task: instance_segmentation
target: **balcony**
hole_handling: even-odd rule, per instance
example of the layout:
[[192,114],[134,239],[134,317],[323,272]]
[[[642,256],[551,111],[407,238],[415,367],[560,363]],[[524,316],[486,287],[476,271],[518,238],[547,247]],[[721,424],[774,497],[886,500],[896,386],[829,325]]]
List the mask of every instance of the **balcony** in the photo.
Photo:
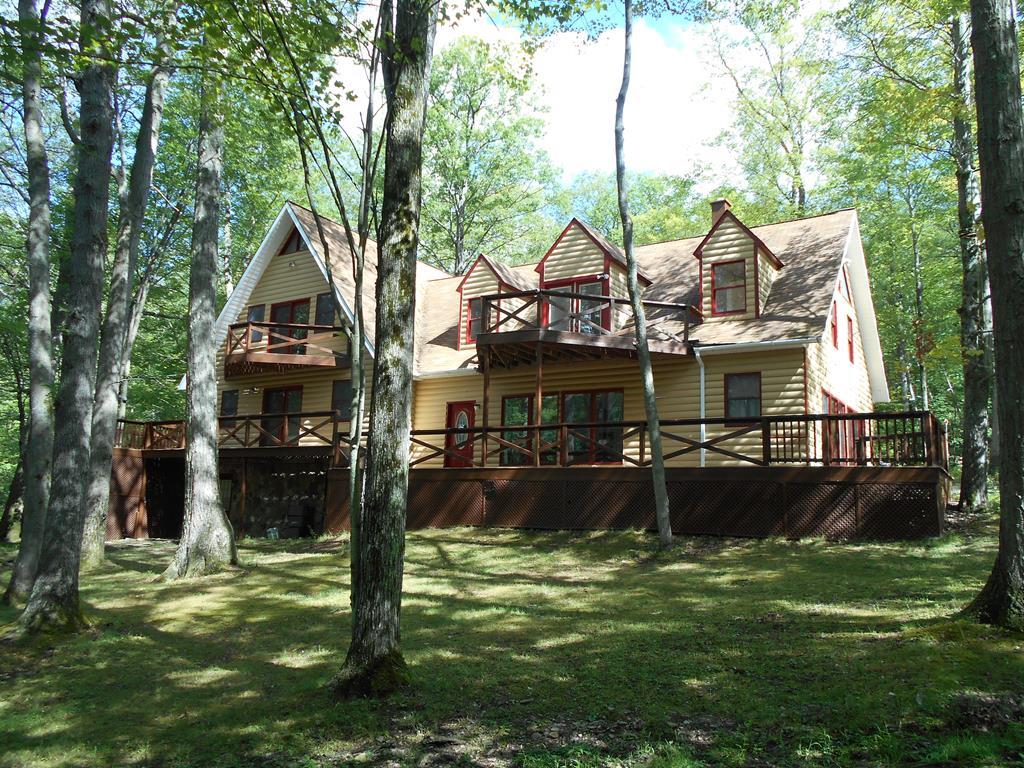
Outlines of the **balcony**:
[[229,325],[224,361],[224,378],[232,378],[257,374],[281,372],[301,368],[346,368],[350,362],[350,349],[344,327],[336,326],[248,321]]
[[[480,330],[476,335],[477,347],[488,350],[491,366],[506,367],[535,362],[539,353],[560,360],[587,360],[611,357],[635,357],[634,313],[627,298],[546,289],[490,294],[481,298]],[[690,355],[690,329],[702,320],[700,310],[688,304],[652,301],[643,301],[648,331],[649,349],[656,355]]]

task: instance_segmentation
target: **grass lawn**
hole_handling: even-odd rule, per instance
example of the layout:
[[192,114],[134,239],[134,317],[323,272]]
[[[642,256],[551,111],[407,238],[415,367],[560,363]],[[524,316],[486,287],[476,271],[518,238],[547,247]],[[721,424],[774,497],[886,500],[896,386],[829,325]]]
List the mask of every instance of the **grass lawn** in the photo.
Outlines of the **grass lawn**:
[[[989,519],[935,541],[886,544],[683,539],[671,554],[652,555],[653,537],[638,533],[557,534],[458,529],[419,532],[408,535],[402,641],[416,686],[388,702],[330,703],[322,687],[342,662],[349,630],[347,545],[341,540],[242,543],[243,569],[202,581],[164,585],[151,582],[173,551],[168,542],[118,544],[109,549],[110,566],[84,579],[83,594],[94,632],[54,644],[0,647],[0,766],[319,766],[323,765],[618,766],[1006,765],[1024,762],[1024,637],[950,619],[981,586],[994,555],[995,525]],[[1,551],[5,584],[13,548]],[[16,619],[14,611],[3,609],[0,624]]]

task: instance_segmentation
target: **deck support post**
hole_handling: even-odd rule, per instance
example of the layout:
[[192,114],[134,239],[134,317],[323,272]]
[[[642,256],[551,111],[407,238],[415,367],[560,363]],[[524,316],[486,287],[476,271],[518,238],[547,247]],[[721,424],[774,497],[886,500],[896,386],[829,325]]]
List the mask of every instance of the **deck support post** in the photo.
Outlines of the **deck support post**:
[[534,438],[533,465],[538,468],[541,464],[541,448],[542,436],[540,427],[542,423],[543,385],[543,343],[538,342],[536,350],[537,366],[535,381],[534,405],[533,422],[536,427],[533,433]]
[[247,486],[247,458],[243,457],[242,462],[242,466],[240,486],[239,511],[239,526],[240,536],[244,536],[246,532],[246,508]]
[[490,347],[485,347],[482,351],[483,381],[482,414],[482,425],[483,429],[481,434],[482,456],[481,466],[487,467],[488,452],[487,437],[487,432],[489,423],[490,367]]

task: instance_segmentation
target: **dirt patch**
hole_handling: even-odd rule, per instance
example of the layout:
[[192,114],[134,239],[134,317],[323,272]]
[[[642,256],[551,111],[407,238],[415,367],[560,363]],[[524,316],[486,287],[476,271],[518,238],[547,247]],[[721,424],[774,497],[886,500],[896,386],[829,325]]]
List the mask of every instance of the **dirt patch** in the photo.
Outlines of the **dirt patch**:
[[1011,724],[1024,722],[1024,694],[982,692],[978,691],[966,691],[953,697],[950,704],[950,723],[960,729],[986,732],[992,730],[1002,730]]

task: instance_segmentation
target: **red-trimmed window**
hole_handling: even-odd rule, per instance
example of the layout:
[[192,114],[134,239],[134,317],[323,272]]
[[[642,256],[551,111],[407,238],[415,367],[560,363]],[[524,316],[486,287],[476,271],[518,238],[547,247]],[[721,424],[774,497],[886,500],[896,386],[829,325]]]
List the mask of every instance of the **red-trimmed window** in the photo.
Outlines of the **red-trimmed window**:
[[746,311],[746,260],[741,260],[712,264],[712,315],[740,314]]
[[622,464],[623,440],[623,427],[602,425],[623,421],[623,390],[562,392],[562,420],[568,424],[593,424],[597,426],[572,428],[568,432],[567,444],[564,448],[566,464]]
[[466,342],[474,342],[482,329],[482,298],[470,298],[466,304],[466,313],[467,317],[466,326]]
[[855,358],[854,324],[852,316],[847,315],[847,341],[849,362],[853,363]]
[[761,375],[759,371],[752,373],[737,373],[725,374],[725,419],[740,421],[750,421],[761,417]]
[[595,296],[595,299],[571,298],[564,296],[547,296],[544,305],[544,315],[546,319],[546,326],[552,330],[567,331],[578,333],[597,334],[610,329],[611,305],[604,297],[608,295],[606,279],[590,277],[582,279],[574,279],[546,282],[542,288],[559,293]]
[[837,308],[834,303],[830,313],[830,331],[832,344],[834,348],[838,349],[838,335]]

